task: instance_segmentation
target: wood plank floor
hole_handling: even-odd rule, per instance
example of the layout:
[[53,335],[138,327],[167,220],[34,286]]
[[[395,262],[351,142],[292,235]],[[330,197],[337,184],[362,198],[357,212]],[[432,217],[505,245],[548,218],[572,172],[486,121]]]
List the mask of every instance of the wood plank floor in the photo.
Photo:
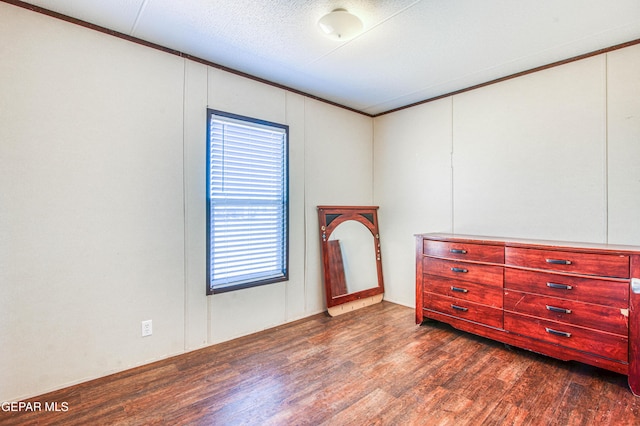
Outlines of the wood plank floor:
[[294,323],[37,397],[31,401],[68,403],[67,412],[0,412],[0,424],[14,425],[37,424],[91,425],[98,424],[147,425],[151,424],[270,425],[601,425],[640,425],[640,400],[627,389],[625,376],[577,363],[562,362],[460,332],[440,323],[414,325],[414,310],[387,302],[333,318],[320,314]]

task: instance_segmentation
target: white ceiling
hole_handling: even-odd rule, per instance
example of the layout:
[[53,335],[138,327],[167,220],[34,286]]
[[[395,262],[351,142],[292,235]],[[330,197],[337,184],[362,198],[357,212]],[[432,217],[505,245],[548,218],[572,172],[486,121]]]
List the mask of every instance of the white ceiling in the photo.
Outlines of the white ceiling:
[[[167,47],[373,115],[396,108],[551,63],[640,38],[640,0],[291,0],[29,0],[28,3]],[[338,42],[323,37],[316,24],[320,17],[339,6],[358,15],[364,22],[364,33],[350,41]]]

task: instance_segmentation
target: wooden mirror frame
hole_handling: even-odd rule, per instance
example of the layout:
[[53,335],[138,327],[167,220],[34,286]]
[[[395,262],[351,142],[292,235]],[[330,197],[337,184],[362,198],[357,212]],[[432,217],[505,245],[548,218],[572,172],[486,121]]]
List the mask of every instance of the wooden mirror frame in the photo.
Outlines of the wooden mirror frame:
[[[331,309],[337,306],[370,298],[371,304],[381,302],[384,289],[379,232],[377,214],[378,206],[318,206],[319,227],[322,259],[323,263],[323,277],[327,307],[329,308],[329,313],[333,316]],[[329,239],[334,230],[341,224],[348,221],[355,221],[361,223],[371,232],[373,244],[372,254],[375,258],[378,286],[367,289],[333,297],[332,292],[332,279],[335,275],[335,268],[342,268],[331,261],[329,245]],[[352,306],[351,310],[356,309]]]

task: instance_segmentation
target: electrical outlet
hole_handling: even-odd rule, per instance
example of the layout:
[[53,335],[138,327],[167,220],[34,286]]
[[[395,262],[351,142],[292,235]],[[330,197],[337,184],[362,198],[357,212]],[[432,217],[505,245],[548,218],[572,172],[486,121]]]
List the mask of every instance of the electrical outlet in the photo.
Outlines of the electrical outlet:
[[144,320],[146,321],[142,321],[142,337],[144,337],[152,335],[152,320]]

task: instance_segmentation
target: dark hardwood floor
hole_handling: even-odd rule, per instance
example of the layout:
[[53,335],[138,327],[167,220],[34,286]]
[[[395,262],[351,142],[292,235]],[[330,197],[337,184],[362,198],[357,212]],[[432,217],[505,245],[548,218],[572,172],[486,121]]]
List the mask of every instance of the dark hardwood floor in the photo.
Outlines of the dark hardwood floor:
[[56,412],[0,412],[0,424],[15,425],[36,424],[91,425],[100,424],[147,425],[151,424],[274,425],[640,425],[640,398],[633,396],[626,384],[625,376],[577,363],[566,363],[460,332],[438,322],[415,326],[413,309],[384,302],[367,308],[332,318],[322,314],[256,334],[33,398],[32,402],[67,404],[69,410]]

